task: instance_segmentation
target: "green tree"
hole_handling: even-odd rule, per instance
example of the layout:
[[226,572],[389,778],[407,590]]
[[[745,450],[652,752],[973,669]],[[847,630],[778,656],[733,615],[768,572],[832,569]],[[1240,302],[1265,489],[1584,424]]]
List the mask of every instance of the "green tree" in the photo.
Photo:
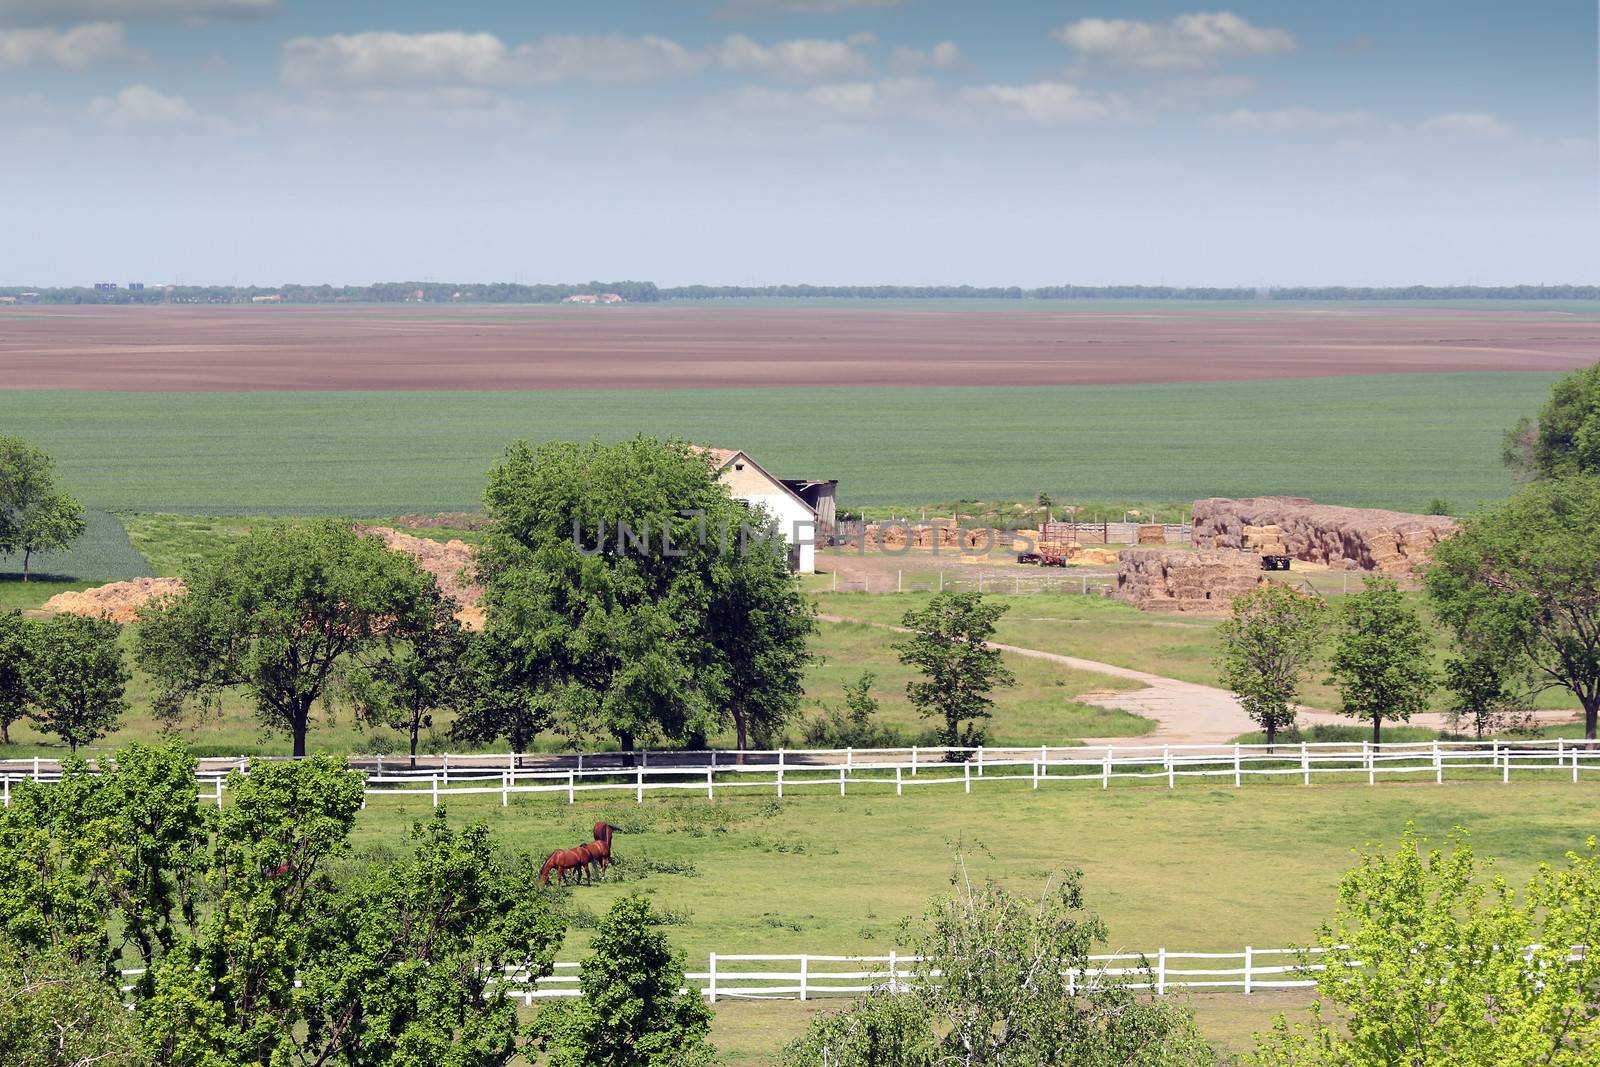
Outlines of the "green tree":
[[948,1064],[994,1067],[1033,1067],[1044,1064],[1195,1066],[1215,1062],[1189,1016],[1165,1002],[1137,994],[1125,980],[1105,975],[1089,957],[1107,939],[1103,922],[1085,908],[1079,872],[1056,874],[1038,898],[1020,898],[994,883],[974,885],[962,865],[953,895],[934,901],[919,927],[907,927],[915,961],[901,991],[872,993],[839,1014],[818,1016],[808,1033],[785,1051],[783,1062],[791,1067],[829,1063],[843,1067],[931,1067]]
[[685,989],[683,953],[673,950],[646,898],[630,895],[618,899],[597,925],[589,957],[580,965],[581,1000],[546,1010],[539,1019],[551,1067],[694,1067],[711,1063],[716,1050],[707,1040],[712,1014],[698,991]]
[[109,620],[61,613],[31,625],[33,650],[26,663],[29,716],[42,731],[56,735],[75,752],[79,745],[93,741],[111,732],[128,705],[124,695],[131,676],[119,643],[121,626]]
[[1341,696],[1341,713],[1373,725],[1373,744],[1381,743],[1381,725],[1385,720],[1405,722],[1415,713],[1426,709],[1429,697],[1437,685],[1429,636],[1418,613],[1407,605],[1395,582],[1388,577],[1370,576],[1363,591],[1343,597],[1330,665],[1330,683],[1338,685]]
[[[737,701],[736,713],[748,719],[785,712],[791,698],[785,691],[795,660],[794,639],[804,624],[789,588],[772,579],[764,554],[772,550],[743,536],[753,516],[719,484],[709,458],[684,444],[641,437],[615,445],[515,442],[490,473],[484,502],[494,520],[477,568],[486,581],[490,628],[499,631],[506,656],[573,740],[601,733],[613,735],[625,750],[646,739],[686,740],[705,737],[722,723],[724,696]],[[742,598],[772,633],[757,633],[757,661],[717,645],[710,618],[732,616],[717,607],[721,597]]]
[[710,681],[716,703],[723,707],[734,724],[737,748],[743,753],[752,738],[763,748],[797,712],[804,693],[804,672],[814,658],[809,644],[816,632],[815,609],[788,568],[787,554],[780,541],[757,541],[730,555],[715,568],[705,630],[711,652]]
[[25,1067],[147,1067],[150,1062],[137,1031],[135,1017],[126,1009],[115,982],[109,981],[102,971],[71,960],[56,952],[31,952],[0,936],[0,1042],[7,1063]]
[[1508,466],[1527,478],[1556,478],[1579,474],[1600,474],[1600,363],[1564,377],[1552,388],[1551,397],[1541,408],[1535,421],[1525,417],[1505,435],[1503,457]]
[[1600,922],[1600,862],[1592,836],[1584,853],[1569,853],[1565,868],[1542,866],[1520,896],[1502,877],[1482,878],[1493,866],[1479,863],[1462,830],[1453,834],[1447,849],[1422,852],[1423,843],[1410,828],[1392,855],[1370,851],[1341,882],[1335,916],[1317,935],[1319,953],[1302,961],[1324,968],[1316,974],[1318,999],[1306,1021],[1292,1025],[1281,1015],[1270,1035],[1257,1035],[1256,1067],[1384,1067],[1395,1065],[1474,1067],[1527,1064],[1579,1067],[1600,1057],[1600,1015],[1593,992],[1600,987],[1600,952],[1574,952],[1574,946],[1593,945]]
[[1585,737],[1595,741],[1600,717],[1600,575],[1594,564],[1600,557],[1600,477],[1580,476],[1527,485],[1505,503],[1465,521],[1458,533],[1436,546],[1427,578],[1427,592],[1438,616],[1464,648],[1491,649],[1497,658],[1531,675],[1528,696],[1546,689],[1563,688],[1574,694],[1584,709]]
[[362,659],[391,652],[398,632],[426,606],[431,579],[409,556],[388,550],[380,539],[356,534],[346,523],[323,521],[256,531],[225,553],[185,574],[188,592],[156,606],[143,615],[137,642],[139,664],[157,680],[157,712],[175,718],[190,704],[208,706],[226,690],[241,689],[252,697],[263,725],[289,733],[295,757],[306,755],[306,737],[317,701],[327,698],[342,669]]
[[1277,730],[1294,725],[1301,686],[1324,639],[1327,609],[1320,597],[1303,594],[1285,585],[1270,583],[1259,586],[1234,600],[1231,617],[1218,626],[1220,646],[1216,661],[1223,683],[1235,693],[1247,715],[1264,730],[1268,746],[1275,744]]
[[11,744],[10,726],[25,715],[28,703],[27,664],[30,655],[31,624],[17,611],[0,612],[0,744]]
[[1444,715],[1457,730],[1464,724],[1469,725],[1478,741],[1487,733],[1531,725],[1531,716],[1516,714],[1515,709],[1525,701],[1525,673],[1516,650],[1494,645],[1485,645],[1460,651],[1445,664],[1443,682],[1452,697]]
[[357,663],[348,669],[345,680],[359,719],[370,725],[403,729],[409,740],[410,765],[415,768],[420,732],[432,729],[434,713],[461,707],[468,696],[463,670],[468,660],[469,635],[454,616],[456,605],[440,591],[436,583],[429,583],[412,612],[390,631],[395,646],[386,654],[365,663]]
[[1426,514],[1436,516],[1448,516],[1452,514],[1451,504],[1444,499],[1439,497],[1432,497],[1428,503],[1426,511]]
[[83,509],[72,497],[57,490],[54,483],[53,462],[47,454],[18,437],[0,435],[0,553],[21,552],[23,556],[23,580],[28,581],[30,556],[37,553],[59,550],[81,535],[84,527]]
[[924,609],[907,611],[901,622],[913,634],[895,645],[901,663],[920,669],[924,680],[907,683],[907,696],[925,717],[943,719],[942,743],[953,748],[968,748],[984,743],[984,721],[992,715],[990,694],[995,687],[1015,685],[1014,674],[1004,665],[1001,652],[988,644],[995,631],[994,623],[1007,609],[974,593],[944,593],[934,596]]
[[531,747],[538,733],[553,724],[553,703],[549,691],[540,683],[536,665],[517,652],[515,641],[504,634],[492,619],[485,630],[470,641],[461,669],[462,698],[450,730],[450,738],[472,744],[492,744],[503,737],[514,753],[522,754]]

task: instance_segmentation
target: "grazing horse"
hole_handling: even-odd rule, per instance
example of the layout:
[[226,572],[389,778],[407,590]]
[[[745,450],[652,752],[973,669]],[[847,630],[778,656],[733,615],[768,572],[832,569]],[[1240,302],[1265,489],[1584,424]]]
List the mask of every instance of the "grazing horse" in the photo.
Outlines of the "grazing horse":
[[603,873],[605,867],[609,862],[609,851],[602,841],[591,841],[577,847],[577,851],[584,853],[588,861],[585,867],[585,874],[589,876],[590,884],[592,884],[592,872],[596,870]]
[[[539,884],[548,885],[551,871],[555,870],[560,884],[565,885],[567,871],[580,872],[585,871],[590,861],[588,854],[584,848],[557,850],[551,853],[542,867],[539,876]],[[581,873],[575,874],[575,878],[581,877]]]

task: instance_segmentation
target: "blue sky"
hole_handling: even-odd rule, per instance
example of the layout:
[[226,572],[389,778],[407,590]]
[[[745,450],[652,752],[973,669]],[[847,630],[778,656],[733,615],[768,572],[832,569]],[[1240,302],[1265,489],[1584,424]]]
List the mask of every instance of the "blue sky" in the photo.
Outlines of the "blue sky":
[[1271,284],[1491,284],[1600,281],[1600,195],[1597,191],[1596,5],[1593,0],[1183,3],[908,0],[675,0],[569,3],[300,2],[296,0],[0,0],[1,283],[84,284],[97,279],[233,283],[632,278],[674,283]]

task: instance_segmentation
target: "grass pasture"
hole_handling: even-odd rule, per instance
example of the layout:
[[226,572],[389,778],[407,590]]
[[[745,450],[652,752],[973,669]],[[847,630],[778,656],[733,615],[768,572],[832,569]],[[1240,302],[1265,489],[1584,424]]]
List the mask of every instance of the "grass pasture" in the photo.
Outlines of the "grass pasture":
[[0,391],[0,423],[54,455],[63,485],[93,507],[116,510],[375,515],[475,507],[487,467],[511,438],[614,438],[637,432],[745,447],[781,476],[838,477],[841,508],[951,499],[1022,500],[1047,489],[1055,500],[1188,500],[1207,495],[1299,494],[1334,503],[1418,510],[1437,495],[1462,508],[1506,495],[1512,484],[1499,463],[1500,433],[1545,400],[1555,374],[1518,372],[1403,375],[1144,385],[1003,387],[499,392],[96,393],[52,390]]

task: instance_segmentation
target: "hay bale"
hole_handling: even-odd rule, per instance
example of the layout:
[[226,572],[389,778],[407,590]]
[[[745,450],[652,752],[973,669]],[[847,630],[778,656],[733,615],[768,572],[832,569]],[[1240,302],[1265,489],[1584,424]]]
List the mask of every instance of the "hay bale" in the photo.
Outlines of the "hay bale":
[[1166,613],[1220,615],[1229,612],[1234,598],[1256,587],[1262,580],[1259,557],[1252,552],[1214,549],[1193,551],[1148,549],[1130,549],[1119,552],[1117,585],[1111,595],[1132,604],[1141,610]]
[[1412,578],[1427,561],[1433,547],[1456,530],[1456,522],[1448,517],[1415,515],[1382,510],[1320,505],[1302,497],[1260,497],[1243,499],[1213,498],[1196,501],[1193,514],[1193,542],[1198,549],[1248,549],[1262,554],[1287,555],[1303,561],[1337,566],[1351,560],[1356,568],[1390,573],[1403,581]]
[[1165,526],[1158,524],[1140,524],[1137,530],[1137,543],[1141,545],[1157,545],[1166,543]]

